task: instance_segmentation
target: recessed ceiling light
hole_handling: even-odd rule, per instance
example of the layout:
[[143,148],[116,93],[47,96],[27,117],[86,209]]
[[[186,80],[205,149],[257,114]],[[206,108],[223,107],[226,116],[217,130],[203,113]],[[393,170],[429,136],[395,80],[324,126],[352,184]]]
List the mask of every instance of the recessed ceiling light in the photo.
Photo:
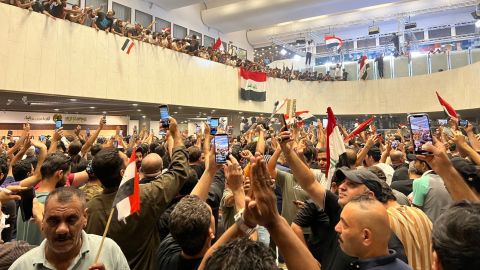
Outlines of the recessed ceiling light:
[[56,108],[55,110],[54,108],[54,111],[58,111],[60,110]]
[[143,111],[141,109],[137,109],[138,113],[139,112]]
[[239,112],[239,114],[242,114],[244,112]]
[[144,116],[143,114],[142,118],[146,118],[145,114]]
[[102,114],[107,114],[107,112],[105,111],[103,111]]
[[78,100],[76,99],[69,99],[69,101],[76,102]]
[[93,107],[88,107],[91,109],[95,109],[95,107],[91,106]]
[[179,113],[175,111],[174,114],[175,114]]
[[131,105],[135,107],[139,105],[135,103],[133,104]]
[[211,112],[215,112],[217,110],[213,109],[212,108]]
[[181,105],[180,107],[179,105],[178,109],[182,109]]

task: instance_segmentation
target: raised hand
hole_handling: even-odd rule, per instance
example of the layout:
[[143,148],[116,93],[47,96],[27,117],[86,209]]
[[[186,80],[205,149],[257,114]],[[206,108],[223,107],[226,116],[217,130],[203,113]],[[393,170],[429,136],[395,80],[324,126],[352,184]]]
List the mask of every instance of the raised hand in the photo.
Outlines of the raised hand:
[[244,182],[244,177],[242,169],[237,160],[231,155],[229,155],[229,160],[227,160],[227,165],[224,165],[224,167],[225,177],[227,181],[226,183],[228,187],[232,190],[238,190],[243,188]]

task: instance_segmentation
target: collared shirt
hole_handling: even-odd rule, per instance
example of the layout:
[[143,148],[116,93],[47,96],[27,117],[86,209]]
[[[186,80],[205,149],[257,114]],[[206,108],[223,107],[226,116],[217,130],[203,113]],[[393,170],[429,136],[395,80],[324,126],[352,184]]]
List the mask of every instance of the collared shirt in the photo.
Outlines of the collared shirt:
[[[173,148],[172,161],[167,172],[166,172],[150,183],[140,185],[140,212],[132,215],[126,218],[126,223],[122,221],[118,221],[115,214],[111,221],[110,227],[107,236],[113,239],[122,249],[132,269],[145,270],[154,269],[155,256],[155,252],[160,243],[160,237],[156,226],[158,219],[178,193],[188,177],[191,170],[187,170],[188,164],[188,154],[184,146]],[[89,217],[85,231],[92,234],[102,235],[116,194],[116,192],[110,193],[103,193],[95,197],[87,203]]]
[[[82,231],[82,246],[79,253],[69,266],[68,270],[81,270],[88,269],[94,262],[102,237],[96,235],[88,234]],[[47,261],[45,253],[46,243],[47,240],[44,240],[39,247],[33,249],[26,253],[13,263],[9,270],[44,269],[56,269],[51,263]],[[128,263],[119,246],[112,240],[108,238],[105,238],[100,256],[98,261],[104,264],[106,269],[126,270],[130,270]]]
[[412,270],[409,266],[402,261],[396,258],[396,252],[393,250],[389,250],[389,255],[386,256],[376,257],[360,260],[353,261],[350,265],[352,269],[356,269],[363,270],[367,269],[376,270],[388,269],[389,270]]

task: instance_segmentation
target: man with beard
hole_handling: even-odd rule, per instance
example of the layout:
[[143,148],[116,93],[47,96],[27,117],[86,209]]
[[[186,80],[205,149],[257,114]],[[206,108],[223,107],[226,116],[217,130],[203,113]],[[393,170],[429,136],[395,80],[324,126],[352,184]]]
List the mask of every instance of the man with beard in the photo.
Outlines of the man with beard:
[[[39,187],[35,192],[35,196],[40,203],[44,203],[47,197],[56,187],[60,187],[65,185],[67,177],[70,172],[70,159],[69,157],[59,153],[55,153],[47,156],[41,168],[42,181],[40,182]],[[44,237],[43,236],[38,225],[22,219],[22,215],[19,208],[17,216],[17,240],[23,240],[32,245],[40,245]]]
[[87,217],[86,202],[84,193],[77,189],[65,187],[56,189],[49,194],[45,202],[45,211],[41,223],[42,231],[45,235],[46,239],[42,241],[41,245],[26,253],[17,260],[14,263],[9,269],[70,269],[74,270],[79,269],[99,270],[112,269],[125,270],[129,269],[128,263],[119,246],[111,239],[105,238],[100,256],[96,263],[95,258],[101,245],[102,236],[86,234],[83,230],[87,223]]

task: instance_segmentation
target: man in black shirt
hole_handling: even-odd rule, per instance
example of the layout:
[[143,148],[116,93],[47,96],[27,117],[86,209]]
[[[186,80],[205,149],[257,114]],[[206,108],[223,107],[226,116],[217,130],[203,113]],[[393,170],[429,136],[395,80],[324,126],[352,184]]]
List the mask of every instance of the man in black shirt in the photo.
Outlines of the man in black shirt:
[[113,11],[108,11],[106,15],[104,12],[97,12],[97,18],[95,22],[96,27],[101,30],[108,32],[110,31],[113,24],[115,12]]

